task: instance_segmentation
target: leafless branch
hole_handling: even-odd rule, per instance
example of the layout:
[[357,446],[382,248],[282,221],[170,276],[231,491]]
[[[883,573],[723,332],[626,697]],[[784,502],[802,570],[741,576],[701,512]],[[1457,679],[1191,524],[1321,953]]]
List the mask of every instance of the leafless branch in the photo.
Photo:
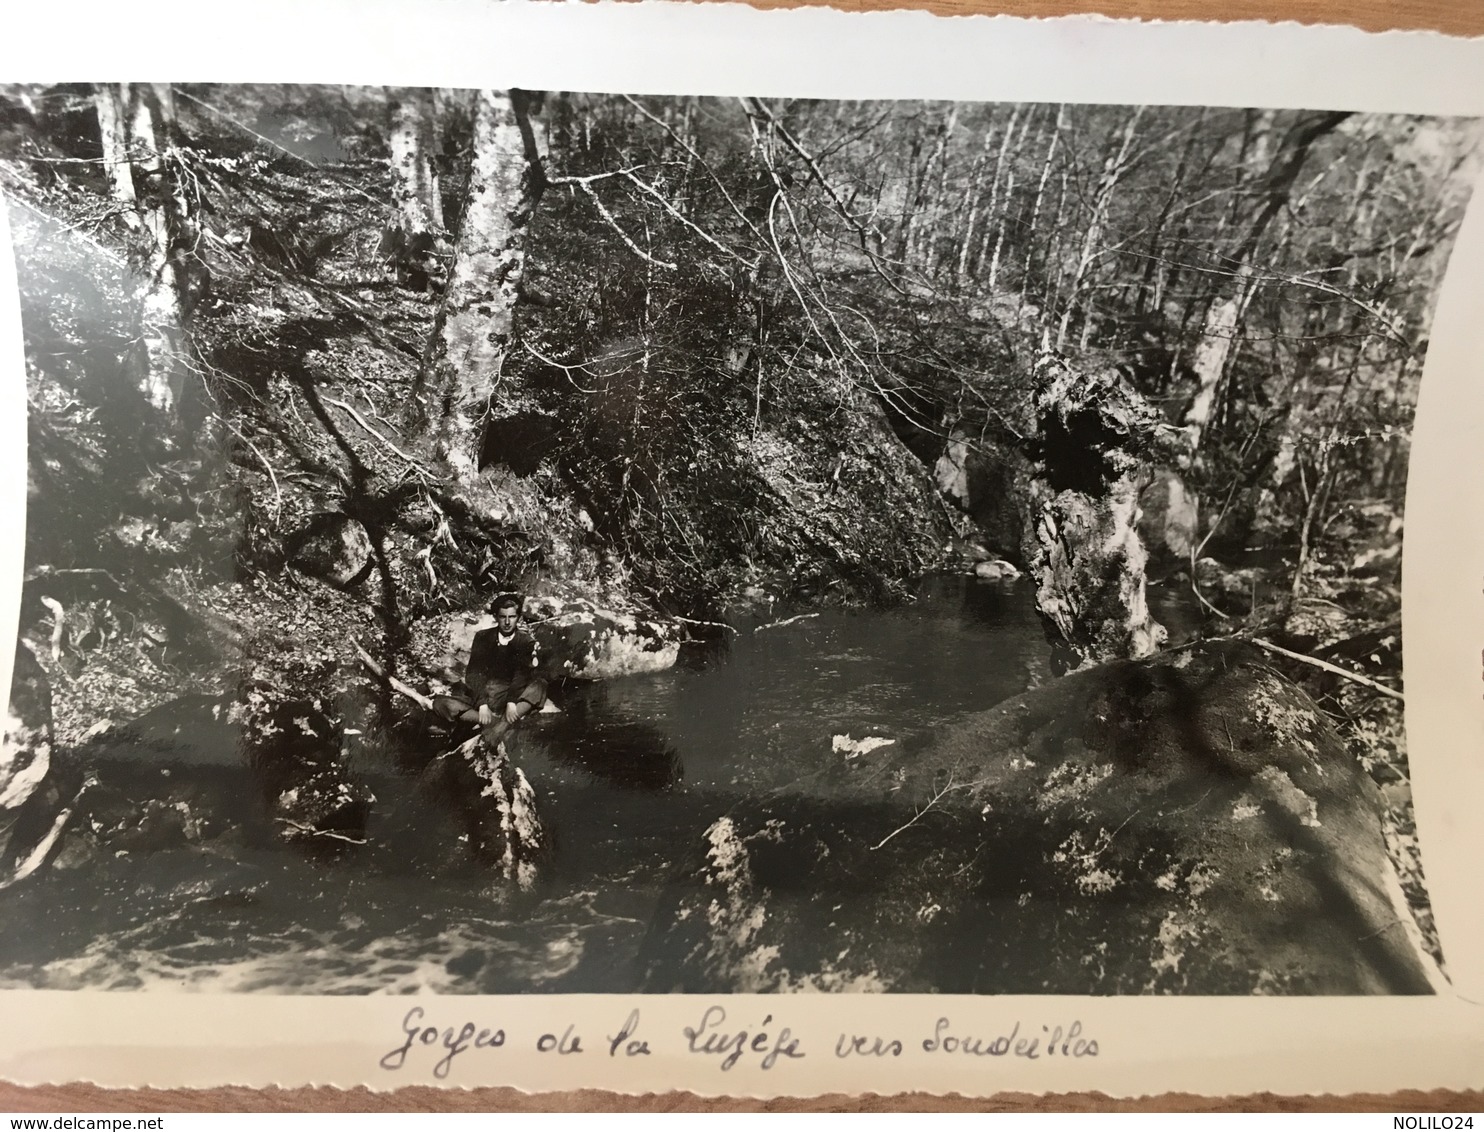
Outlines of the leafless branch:
[[731,249],[723,245],[708,233],[678,211],[671,202],[652,185],[632,173],[627,173],[628,179],[648,195],[654,198],[674,218],[697,234],[709,245],[724,254],[737,260],[750,268],[755,266],[755,262],[747,259]]
[[392,688],[428,711],[433,711],[433,703],[431,699],[405,683],[390,675],[353,637],[350,642],[363,663],[374,675],[383,680]]
[[345,411],[367,432],[378,440],[390,451],[408,463],[415,472],[425,480],[431,478],[429,474],[416,459],[399,448],[376,429],[362,416],[358,410],[346,402],[322,395],[321,400]]
[[667,123],[651,112],[631,96],[620,96],[649,120],[660,127],[698,164],[703,168],[714,183],[735,215],[753,234],[761,243],[763,239],[762,234],[731,195],[724,183],[699,153]]
[[906,294],[905,289],[882,269],[880,258],[869,245],[872,237],[879,238],[880,234],[869,229],[849,208],[823,172],[816,160],[782,124],[760,98],[742,99],[745,108],[763,118],[784,142],[806,165],[829,197],[838,214],[857,234],[860,248],[878,275],[897,293]]
[[754,627],[754,633],[784,626],[819,617],[820,613],[806,613]]
[[283,502],[281,489],[275,472],[271,464],[259,448],[229,421],[224,418],[220,418],[226,423],[229,430],[243,442],[258,458],[267,472],[275,492],[275,498],[273,514],[273,521],[276,523],[282,511]]
[[952,792],[969,788],[971,784],[954,782],[951,773],[949,778],[909,820],[889,833],[878,842],[870,847],[871,852],[880,849],[899,834],[910,828],[935,808],[945,796]]
[[579,180],[578,186],[590,199],[601,215],[631,251],[647,263],[671,271],[679,270],[676,263],[658,259],[641,249],[625,231],[588,183]]
[[308,836],[317,837],[358,845],[365,845],[368,841],[364,838],[356,838],[333,830],[321,830],[309,825],[287,818],[281,817],[276,820],[294,830]]
[[1361,674],[1354,672],[1320,659],[1288,650],[1258,638],[1252,638],[1252,643],[1265,651],[1276,654],[1316,667],[1354,682],[1394,699],[1405,700],[1405,694]]
[[571,364],[559,362],[543,354],[528,342],[522,341],[521,346],[532,356],[544,364],[562,371],[572,385],[580,392],[586,395],[593,395],[599,391],[595,388],[587,388],[579,384],[572,376],[573,371],[588,371],[590,367],[588,363],[581,363]]
[[724,629],[736,634],[738,631],[735,627],[723,622],[695,619],[676,616],[674,620],[687,624]]

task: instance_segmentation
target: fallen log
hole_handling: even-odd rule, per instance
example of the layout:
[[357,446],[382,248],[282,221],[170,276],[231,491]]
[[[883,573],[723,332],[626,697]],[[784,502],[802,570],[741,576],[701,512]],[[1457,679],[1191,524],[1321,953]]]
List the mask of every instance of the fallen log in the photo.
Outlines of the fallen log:
[[433,711],[433,703],[431,699],[405,683],[390,675],[353,637],[350,642],[365,666],[378,678],[384,681],[393,689],[428,711]]

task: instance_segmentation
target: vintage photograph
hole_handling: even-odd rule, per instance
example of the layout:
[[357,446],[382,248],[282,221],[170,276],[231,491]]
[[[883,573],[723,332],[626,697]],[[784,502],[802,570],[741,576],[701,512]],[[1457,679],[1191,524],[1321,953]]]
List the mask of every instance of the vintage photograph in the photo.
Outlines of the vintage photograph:
[[0,87],[0,176],[21,300],[28,423],[25,577],[0,783],[0,988],[296,993],[931,992],[945,994],[1207,995],[1426,994],[1448,989],[1415,826],[1404,727],[1401,568],[1411,431],[1433,311],[1481,157],[1479,120],[1306,109],[632,96],[514,90],[74,83]]

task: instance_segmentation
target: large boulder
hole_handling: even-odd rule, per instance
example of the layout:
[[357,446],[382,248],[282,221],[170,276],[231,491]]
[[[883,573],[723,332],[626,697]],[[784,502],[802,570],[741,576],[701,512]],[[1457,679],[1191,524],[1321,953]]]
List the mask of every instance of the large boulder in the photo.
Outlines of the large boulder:
[[303,528],[289,539],[289,564],[300,572],[320,579],[338,587],[348,586],[361,579],[369,571],[374,550],[370,537],[364,525],[357,520],[340,512],[326,512],[314,515]]
[[1068,972],[1096,953],[1101,989],[1204,992],[1425,993],[1438,988],[1440,976],[1423,949],[1383,842],[1378,791],[1328,720],[1303,691],[1273,670],[1248,645],[1214,644],[1181,649],[1146,661],[1110,664],[1036,688],[964,724],[904,769],[903,792],[925,805],[949,783],[967,807],[1035,817],[1032,842],[1013,847],[1026,897],[1060,903],[1063,945],[1046,956],[1048,966]]
[[584,680],[599,680],[667,670],[677,662],[682,635],[678,623],[659,619],[641,618],[598,607],[587,601],[547,598],[527,599],[525,612],[528,628],[536,639],[548,673]]
[[643,949],[644,980],[651,989],[699,991],[869,987],[961,993],[1127,993],[1282,994],[1427,993],[1443,986],[1439,970],[1424,950],[1383,842],[1378,791],[1314,703],[1246,646],[1205,644],[1141,661],[1111,663],[1056,680],[964,721],[921,750],[903,744],[875,751],[830,774],[816,766],[801,768],[797,792],[737,806],[707,830],[695,864],[678,876]]
[[[581,680],[600,680],[665,670],[675,665],[683,635],[680,623],[657,618],[644,618],[604,608],[584,599],[544,596],[526,598],[523,614],[525,630],[536,639],[541,670],[549,677],[564,677]],[[493,614],[479,611],[426,621],[416,628],[414,646],[419,656],[435,671],[463,673],[475,635],[494,626]]]
[[533,886],[549,848],[549,841],[541,821],[535,792],[523,771],[511,761],[504,742],[491,749],[477,735],[432,760],[419,777],[419,792],[453,819],[459,830],[458,841],[476,862],[497,865],[505,877],[527,890]]
[[1146,597],[1147,554],[1138,530],[1140,492],[1162,419],[1117,369],[1079,369],[1056,354],[1046,354],[1036,365],[1036,433],[1031,443],[1038,456],[1029,492],[1032,520],[1025,527],[1024,557],[1037,586],[1037,604],[1051,645],[1053,667],[1064,672],[1109,660],[1149,656],[1166,640],[1166,630],[1151,616]]
[[353,778],[343,761],[341,727],[319,699],[277,700],[260,690],[248,690],[229,710],[243,725],[242,748],[263,792],[280,837],[287,841],[319,844],[364,842],[365,825],[375,799],[369,788]]

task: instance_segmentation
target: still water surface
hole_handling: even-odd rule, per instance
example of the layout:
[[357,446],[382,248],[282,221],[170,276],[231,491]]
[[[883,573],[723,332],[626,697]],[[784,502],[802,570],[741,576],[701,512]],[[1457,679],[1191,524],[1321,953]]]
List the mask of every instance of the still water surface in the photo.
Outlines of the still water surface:
[[[831,740],[837,735],[889,737],[893,756],[923,746],[939,730],[1048,678],[1047,649],[1028,584],[929,578],[917,601],[889,610],[820,612],[782,626],[739,621],[726,646],[686,657],[673,671],[566,690],[562,714],[535,719],[511,743],[511,753],[533,783],[556,848],[533,892],[519,893],[487,872],[461,865],[447,826],[404,804],[408,788],[380,765],[359,767],[381,800],[368,827],[371,846],[317,859],[290,847],[256,842],[100,858],[0,893],[0,985],[106,989],[169,988],[226,992],[357,993],[617,992],[665,988],[665,974],[643,964],[646,937],[705,859],[707,828],[739,806],[765,801],[777,821],[827,824],[877,839],[880,821],[850,802],[852,780]],[[1155,612],[1179,635],[1185,603],[1152,590]],[[251,787],[240,768],[213,772],[242,779],[227,786],[251,802]]]

